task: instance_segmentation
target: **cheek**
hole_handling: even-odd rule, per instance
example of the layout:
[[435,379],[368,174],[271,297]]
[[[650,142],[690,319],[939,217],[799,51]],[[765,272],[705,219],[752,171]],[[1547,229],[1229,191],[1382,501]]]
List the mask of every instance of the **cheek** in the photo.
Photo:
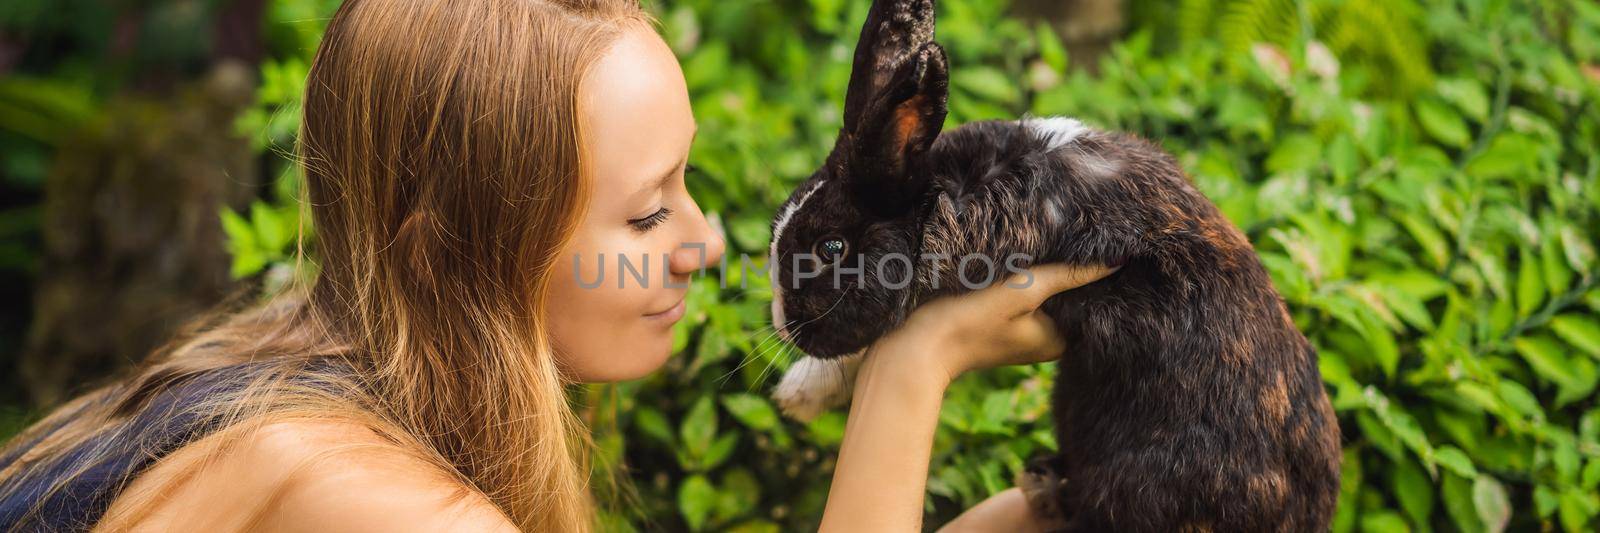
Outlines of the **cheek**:
[[[644,250],[638,244],[615,239],[588,246],[581,252],[568,252],[555,269],[547,316],[560,361],[576,380],[584,382],[611,382],[642,377],[663,364],[671,349],[671,329],[643,317],[664,299],[663,294],[671,290],[663,287],[661,275],[665,267],[660,250]],[[633,267],[619,270],[623,256]],[[575,269],[573,253],[580,255]],[[650,257],[647,267],[643,258],[648,253]]]

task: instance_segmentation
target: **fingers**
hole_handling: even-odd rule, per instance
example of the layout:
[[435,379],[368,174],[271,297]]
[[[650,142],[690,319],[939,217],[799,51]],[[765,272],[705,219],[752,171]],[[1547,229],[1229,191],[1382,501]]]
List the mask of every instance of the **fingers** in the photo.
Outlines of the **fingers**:
[[1103,279],[1120,268],[1095,265],[1086,266],[1053,263],[1029,268],[1026,272],[1014,275],[1001,285],[1004,290],[991,287],[989,291],[996,298],[1017,303],[1016,315],[1033,310],[1053,295]]
[[1038,266],[1031,268],[1035,275],[1035,284],[1032,288],[1040,301],[1060,292],[1082,286],[1106,277],[1118,269],[1100,265],[1070,265],[1058,263]]
[[1023,328],[1018,337],[1029,346],[1037,347],[1029,356],[1027,362],[1043,362],[1057,359],[1066,349],[1065,341],[1056,327],[1053,318],[1041,311],[1037,310],[1017,319],[1018,327]]
[[1052,318],[1039,310],[1010,319],[990,337],[994,340],[985,344],[983,349],[977,350],[972,360],[964,365],[969,369],[984,369],[1006,365],[1039,363],[1057,360],[1066,349],[1066,343],[1055,326]]

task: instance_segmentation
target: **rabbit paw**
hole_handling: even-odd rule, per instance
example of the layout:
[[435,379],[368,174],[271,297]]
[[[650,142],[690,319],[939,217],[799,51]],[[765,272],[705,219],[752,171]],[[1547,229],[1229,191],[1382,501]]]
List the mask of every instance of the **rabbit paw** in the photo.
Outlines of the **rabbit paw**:
[[792,418],[803,422],[812,420],[828,409],[844,404],[850,399],[854,380],[863,356],[862,351],[834,359],[824,359],[808,356],[804,356],[792,365],[785,374],[773,395],[783,413]]

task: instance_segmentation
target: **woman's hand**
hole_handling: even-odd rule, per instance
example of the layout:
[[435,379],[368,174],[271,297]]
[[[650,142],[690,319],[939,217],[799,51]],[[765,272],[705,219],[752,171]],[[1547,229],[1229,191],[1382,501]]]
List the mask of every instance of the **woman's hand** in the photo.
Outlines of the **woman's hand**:
[[1045,361],[1058,357],[1064,346],[1052,323],[1036,309],[1053,294],[1100,279],[1114,270],[1109,268],[1050,265],[1031,268],[1031,283],[1025,275],[1002,284],[963,295],[939,299],[918,308],[902,326],[872,345],[858,371],[845,433],[820,529],[824,531],[919,531],[934,432],[943,395],[949,382],[966,371],[1002,365]]
[[934,300],[914,310],[904,324],[879,341],[879,345],[902,343],[921,346],[925,350],[877,350],[882,353],[911,355],[917,360],[904,363],[925,366],[932,365],[942,370],[947,382],[968,371],[1012,364],[1037,363],[1056,359],[1066,347],[1051,319],[1037,308],[1055,294],[1099,280],[1114,272],[1112,267],[1051,264],[1034,267],[1004,282],[969,293]]

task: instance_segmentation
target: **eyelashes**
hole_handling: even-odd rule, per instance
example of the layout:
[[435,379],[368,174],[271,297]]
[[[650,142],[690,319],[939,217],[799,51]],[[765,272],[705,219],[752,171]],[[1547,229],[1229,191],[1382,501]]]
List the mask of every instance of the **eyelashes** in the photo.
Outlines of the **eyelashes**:
[[[669,217],[673,212],[670,208],[662,207],[650,215],[643,218],[630,220],[628,222],[635,230],[641,233],[647,232],[657,227]],[[701,170],[694,165],[685,163],[684,174],[695,174]]]
[[640,219],[628,220],[629,224],[637,231],[641,233],[650,231],[661,224],[672,214],[672,210],[666,207],[662,207],[655,212],[648,216]]

